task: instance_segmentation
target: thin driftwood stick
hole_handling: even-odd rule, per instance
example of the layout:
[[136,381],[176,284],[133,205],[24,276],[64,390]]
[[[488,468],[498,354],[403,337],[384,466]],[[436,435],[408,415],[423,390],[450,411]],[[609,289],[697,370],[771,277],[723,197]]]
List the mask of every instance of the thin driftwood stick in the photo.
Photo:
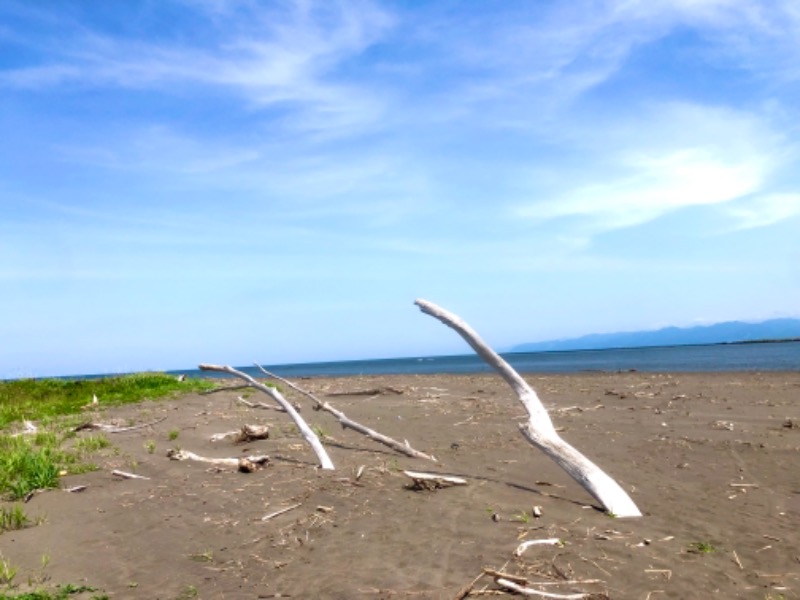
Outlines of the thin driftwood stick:
[[373,440],[407,456],[417,458],[421,458],[437,462],[436,458],[415,449],[390,437],[386,436],[350,419],[341,411],[333,407],[327,402],[321,401],[314,395],[291,382],[275,374],[268,371],[261,366],[256,364],[256,365],[264,374],[281,382],[312,400],[317,408],[333,415],[344,428],[349,428]]
[[412,479],[415,485],[420,488],[432,489],[460,485],[467,485],[467,480],[459,477],[443,475],[434,473],[429,473],[404,470],[403,474]]
[[[251,402],[241,396],[237,396],[237,401],[246,406],[250,408],[256,408],[268,410],[274,410],[280,412],[286,412],[282,406],[275,406],[262,402]],[[299,407],[295,405],[296,410],[300,413]]]
[[247,381],[250,385],[272,397],[289,415],[293,420],[300,430],[301,434],[314,451],[320,463],[321,468],[325,470],[334,470],[333,463],[316,434],[311,429],[291,404],[283,396],[278,390],[269,387],[259,382],[250,376],[229,366],[225,366],[205,364],[200,364],[199,369],[205,370],[229,373]]
[[484,361],[494,368],[513,389],[529,415],[528,423],[520,424],[520,428],[523,434],[530,443],[543,451],[571,476],[609,512],[619,517],[640,517],[641,513],[630,497],[621,486],[596,465],[558,435],[546,410],[535,392],[528,384],[510,365],[488,346],[470,326],[457,316],[426,300],[418,299],[415,303],[424,313],[436,318],[459,333]]
[[297,503],[290,506],[276,511],[262,517],[260,521],[267,521],[280,515],[290,511],[301,506],[303,503]]
[[125,427],[119,427],[109,424],[94,422],[85,423],[74,428],[73,431],[77,432],[84,430],[100,430],[107,433],[122,433],[141,429],[149,427],[164,421],[167,417],[165,416],[146,423],[133,426]]
[[151,478],[144,476],[118,470],[112,470],[110,474],[126,479],[135,479],[148,480]]
[[564,600],[582,600],[590,597],[590,594],[584,593],[560,594],[537,590],[523,586],[504,578],[497,578],[496,583],[501,586],[526,596],[537,596],[545,598]]
[[536,545],[557,545],[561,544],[561,540],[558,538],[549,538],[543,539],[529,540],[521,543],[514,552],[514,556],[518,557],[522,555],[529,547]]

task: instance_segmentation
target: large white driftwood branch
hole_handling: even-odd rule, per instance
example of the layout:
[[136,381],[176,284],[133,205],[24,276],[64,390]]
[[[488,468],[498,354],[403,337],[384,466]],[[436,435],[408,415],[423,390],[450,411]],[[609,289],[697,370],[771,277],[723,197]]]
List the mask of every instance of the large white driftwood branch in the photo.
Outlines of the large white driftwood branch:
[[373,440],[410,457],[426,459],[437,462],[436,458],[410,447],[407,442],[405,444],[371,429],[349,418],[341,411],[333,407],[327,402],[323,402],[314,395],[291,382],[265,369],[260,365],[256,365],[264,374],[281,382],[314,401],[316,410],[322,410],[334,416],[343,428],[349,428]]
[[318,437],[302,418],[294,407],[283,396],[278,390],[268,387],[245,373],[228,366],[201,364],[198,369],[204,370],[228,373],[236,376],[246,381],[252,386],[273,398],[286,412],[293,420],[298,427],[303,437],[314,451],[320,463],[321,468],[325,470],[334,470],[334,465]]
[[426,300],[418,299],[414,302],[424,313],[434,317],[460,334],[484,361],[494,368],[513,389],[529,415],[527,423],[520,424],[521,431],[529,442],[544,452],[591,494],[608,512],[620,517],[638,517],[642,514],[629,496],[617,483],[596,465],[558,435],[546,410],[535,392],[528,384],[510,365],[488,346],[470,326],[456,315]]

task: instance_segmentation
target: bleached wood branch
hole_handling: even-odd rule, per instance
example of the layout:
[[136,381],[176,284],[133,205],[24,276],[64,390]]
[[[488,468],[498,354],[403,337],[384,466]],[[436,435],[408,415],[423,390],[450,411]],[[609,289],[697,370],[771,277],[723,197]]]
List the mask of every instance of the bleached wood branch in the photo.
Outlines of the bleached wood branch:
[[404,470],[403,473],[413,480],[415,487],[422,489],[433,489],[459,485],[467,485],[467,480],[459,477],[443,475],[434,473],[429,473]]
[[234,467],[240,470],[249,472],[253,470],[252,465],[263,465],[269,462],[269,457],[265,455],[254,455],[236,458],[215,458],[205,457],[186,450],[179,450],[173,449],[166,454],[170,459],[179,461],[188,460],[222,466]]
[[496,578],[496,583],[501,586],[526,596],[535,596],[554,599],[565,600],[582,600],[590,597],[590,594],[586,593],[561,594],[537,590],[524,586],[504,578]]
[[528,384],[510,365],[488,346],[470,326],[456,315],[426,300],[418,299],[415,303],[424,313],[434,317],[460,334],[482,359],[495,369],[512,388],[525,408],[529,416],[527,423],[519,424],[523,434],[530,443],[543,451],[595,498],[608,512],[620,517],[638,517],[642,514],[629,496],[616,482],[596,465],[558,435],[546,410],[535,392]]
[[229,366],[202,364],[198,366],[202,370],[230,373],[246,381],[253,387],[265,393],[271,397],[281,406],[294,421],[307,443],[311,446],[319,461],[322,469],[327,470],[334,470],[334,465],[318,437],[294,408],[283,396],[279,391],[263,384],[248,375]]
[[343,428],[349,428],[373,440],[407,456],[425,459],[437,462],[435,457],[412,448],[407,442],[403,443],[373,430],[349,418],[341,411],[331,406],[328,402],[322,401],[314,395],[291,382],[275,374],[268,371],[261,366],[256,364],[261,371],[268,376],[277,380],[312,400],[318,410],[322,410],[334,416]]

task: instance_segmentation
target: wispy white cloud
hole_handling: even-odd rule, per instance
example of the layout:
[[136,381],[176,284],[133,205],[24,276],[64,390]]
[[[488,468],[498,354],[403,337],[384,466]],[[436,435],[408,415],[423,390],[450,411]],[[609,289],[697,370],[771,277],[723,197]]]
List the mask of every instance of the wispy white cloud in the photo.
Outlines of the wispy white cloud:
[[770,194],[758,195],[733,204],[725,212],[736,221],[735,229],[740,230],[769,226],[786,220],[800,216],[800,194],[794,193],[774,193]]
[[168,91],[187,86],[214,86],[240,96],[254,109],[283,105],[300,113],[293,117],[293,126],[310,131],[350,130],[365,123],[374,123],[381,113],[381,101],[366,90],[335,77],[337,69],[375,43],[392,24],[389,14],[368,0],[352,3],[291,2],[280,5],[245,4],[237,11],[222,11],[203,2],[198,6],[210,11],[210,31],[187,41],[128,39],[111,36],[76,25],[59,44],[52,47],[46,62],[0,71],[0,82],[7,86],[26,88],[42,88],[68,84],[72,86],[138,88]]
[[564,185],[561,192],[553,196],[517,203],[511,213],[538,221],[564,217],[576,217],[589,220],[578,225],[579,229],[598,232],[645,223],[685,207],[724,204],[762,191],[769,183],[771,175],[791,157],[784,137],[772,131],[768,123],[749,113],[726,109],[680,103],[653,106],[648,113],[635,115],[632,119],[586,131],[582,142],[594,155],[607,151],[607,156],[582,176],[582,180]]

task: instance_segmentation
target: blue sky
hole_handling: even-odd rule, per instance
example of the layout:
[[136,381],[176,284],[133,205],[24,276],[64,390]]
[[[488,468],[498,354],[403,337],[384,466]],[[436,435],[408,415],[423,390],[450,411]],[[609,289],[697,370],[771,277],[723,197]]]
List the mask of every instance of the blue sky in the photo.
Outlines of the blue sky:
[[461,353],[469,350],[455,334],[413,307],[414,298],[424,297],[462,315],[493,347],[593,333],[800,315],[800,5],[793,0],[616,0],[438,2],[165,0],[112,2],[6,0],[0,11],[0,378],[193,367],[200,362],[266,364]]

